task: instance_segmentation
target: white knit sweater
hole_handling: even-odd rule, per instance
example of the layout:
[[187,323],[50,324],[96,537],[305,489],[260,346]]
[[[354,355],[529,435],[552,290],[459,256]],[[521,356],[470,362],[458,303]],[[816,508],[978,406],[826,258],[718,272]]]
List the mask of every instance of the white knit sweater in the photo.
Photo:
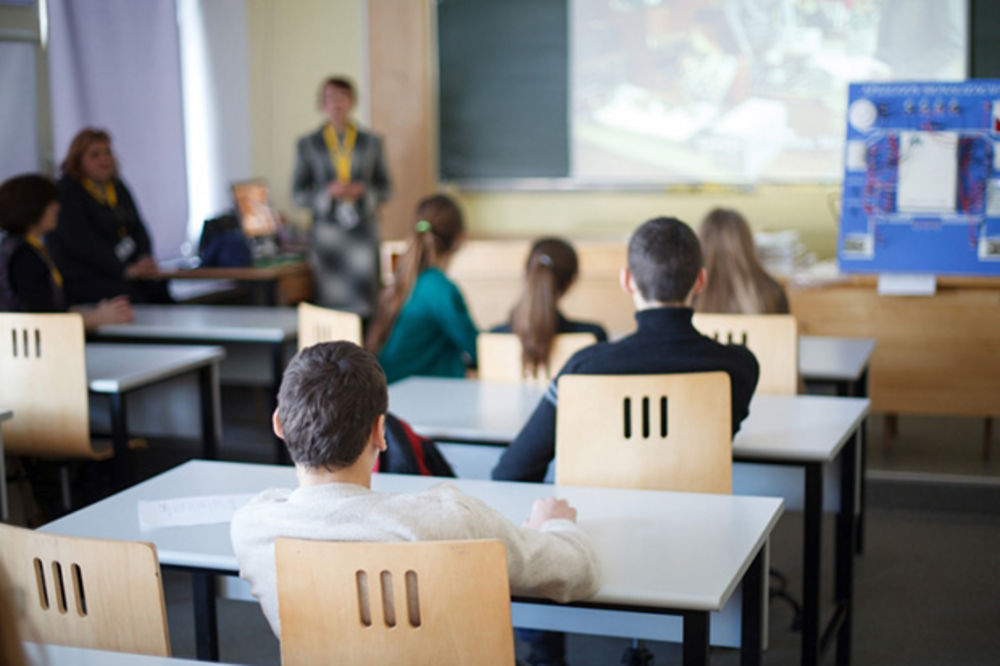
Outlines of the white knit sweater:
[[544,597],[563,602],[588,598],[597,591],[599,571],[594,552],[584,533],[573,522],[561,519],[545,521],[540,530],[517,526],[478,499],[465,495],[454,484],[442,483],[421,492],[409,494],[380,493],[355,484],[335,483],[289,489],[267,489],[235,513],[231,525],[231,539],[240,567],[240,576],[248,582],[276,636],[280,636],[273,540],[280,537],[344,541],[390,541],[498,539],[505,543],[512,594]]

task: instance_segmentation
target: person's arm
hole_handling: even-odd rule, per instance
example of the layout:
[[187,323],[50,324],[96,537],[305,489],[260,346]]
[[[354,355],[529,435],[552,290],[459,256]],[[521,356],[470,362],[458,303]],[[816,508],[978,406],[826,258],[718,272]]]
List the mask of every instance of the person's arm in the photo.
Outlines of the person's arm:
[[431,308],[443,334],[459,349],[471,359],[473,367],[476,363],[476,340],[478,331],[469,313],[463,297],[457,287],[446,278],[442,278],[442,297],[431,299]]
[[11,258],[9,267],[11,286],[22,309],[26,312],[47,313],[60,311],[54,299],[53,280],[51,272],[45,262],[33,251],[24,246],[16,251]]
[[549,390],[536,407],[528,421],[514,440],[505,449],[491,475],[494,480],[506,480],[540,482],[544,480],[549,465],[555,454],[556,408],[553,397],[549,395],[554,389],[550,386]]
[[369,185],[371,191],[374,197],[374,203],[376,207],[387,201],[390,197],[392,191],[385,154],[384,143],[378,136],[372,136],[375,143],[375,162],[372,177],[372,181]]
[[103,325],[110,324],[128,323],[134,320],[134,313],[127,296],[121,295],[110,299],[103,299],[95,305],[79,305],[71,307],[70,311],[78,313],[82,316],[85,330],[94,330]]
[[463,513],[457,521],[462,524],[456,533],[444,535],[449,538],[499,539],[505,545],[511,594],[544,597],[562,603],[589,598],[599,590],[600,572],[597,557],[589,540],[576,523],[576,511],[563,500],[548,498],[536,500],[530,516],[523,526],[513,524],[497,511],[480,500],[464,494],[449,483],[441,491],[451,494]]
[[749,405],[759,378],[759,365],[753,354],[743,346],[732,346],[741,356],[730,372],[731,386],[732,430],[734,436],[739,430],[741,423],[749,415]]
[[307,154],[309,136],[299,139],[297,145],[292,187],[293,193],[293,199],[297,205],[306,208],[312,208],[314,204],[314,199],[316,195],[317,185]]
[[89,196],[81,185],[65,180],[60,185],[60,206],[57,227],[45,239],[58,266],[65,260],[86,266],[97,274],[118,279],[123,278],[125,266],[115,255],[114,244],[101,237],[94,229],[95,221],[91,219],[87,209],[88,203],[85,198]]
[[137,259],[147,256],[152,257],[152,241],[143,222],[138,208],[129,190],[120,179],[117,183],[120,200],[119,204],[125,207],[131,214],[127,227],[129,236],[136,242],[136,251],[133,256]]

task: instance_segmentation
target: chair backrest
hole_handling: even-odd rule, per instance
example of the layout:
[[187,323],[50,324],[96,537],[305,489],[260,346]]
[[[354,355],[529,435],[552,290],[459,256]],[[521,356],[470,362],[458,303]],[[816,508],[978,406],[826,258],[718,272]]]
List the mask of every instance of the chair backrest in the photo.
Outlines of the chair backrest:
[[732,489],[731,416],[730,377],[724,372],[647,375],[564,375],[559,379],[556,433],[556,480],[558,484],[700,492],[730,493]]
[[696,313],[693,318],[693,324],[701,333],[720,342],[745,345],[756,357],[761,371],[755,392],[764,394],[793,395],[798,392],[798,333],[796,320],[793,315],[753,315]]
[[4,447],[7,453],[54,458],[95,458],[90,439],[84,332],[82,317],[78,314],[42,314],[0,313],[0,405],[13,409],[16,417],[3,425]]
[[306,347],[322,342],[345,340],[361,345],[362,329],[360,316],[354,313],[337,311],[301,302],[298,306],[298,337],[300,350]]
[[80,538],[48,534],[0,523],[0,561],[8,572],[21,611],[20,634],[24,639],[54,644],[163,656],[171,655],[160,570],[155,547],[148,543]]
[[590,333],[566,333],[555,336],[549,358],[548,370],[542,367],[534,377],[528,375],[522,368],[522,347],[518,337],[511,333],[482,333],[477,336],[477,352],[479,379],[493,381],[526,382],[546,383],[558,373],[572,355],[581,349],[596,343],[596,337]]
[[510,605],[510,594],[504,545],[498,540],[383,543],[333,542],[278,539],[275,546],[283,666],[299,666],[317,664],[493,664],[509,666],[515,662]]

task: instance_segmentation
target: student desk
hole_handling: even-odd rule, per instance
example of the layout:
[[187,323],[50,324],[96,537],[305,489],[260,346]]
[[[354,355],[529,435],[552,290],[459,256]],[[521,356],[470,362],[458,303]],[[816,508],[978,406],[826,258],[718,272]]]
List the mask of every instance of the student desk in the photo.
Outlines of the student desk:
[[799,339],[799,373],[804,381],[830,383],[836,387],[837,395],[847,396],[868,397],[868,367],[877,342],[871,338],[853,338],[801,335]]
[[14,415],[11,410],[0,407],[0,520],[7,521],[9,517],[9,512],[6,483],[5,456],[3,447],[2,422],[10,419]]
[[189,373],[197,373],[200,398],[202,455],[208,458],[215,458],[221,431],[220,408],[218,386],[218,365],[226,353],[219,347],[168,345],[141,345],[110,343],[88,343],[85,348],[87,379],[90,393],[108,397],[111,431],[120,483],[124,480],[124,457],[127,450],[129,431],[126,404],[127,395]]
[[[675,614],[682,618],[684,664],[708,664],[709,612],[721,609],[742,581],[741,632],[744,664],[760,664],[765,559],[764,548],[784,505],[776,498],[571,487],[503,482],[456,480],[460,489],[486,502],[519,524],[529,514],[533,500],[546,496],[565,497],[579,509],[580,524],[593,541],[601,562],[602,586],[594,599],[566,606],[522,597],[514,601],[515,624],[538,605],[546,615],[563,616],[582,610],[623,611],[658,616]],[[190,570],[194,575],[198,653],[200,658],[217,658],[214,575],[234,575],[238,569],[229,538],[229,523],[141,530],[137,515],[137,501],[200,495],[254,493],[269,487],[295,487],[295,473],[291,467],[205,461],[191,461],[42,527],[43,531],[68,535],[148,541],[155,543],[161,565]],[[439,482],[441,478],[375,474],[372,486],[377,490],[395,492],[417,491]]]
[[26,642],[23,645],[30,664],[49,666],[204,666],[201,661],[170,657],[143,655],[95,649]]
[[[135,305],[135,321],[125,324],[106,325],[98,328],[94,335],[95,339],[140,342],[217,344],[226,346],[227,360],[222,367],[222,380],[226,383],[257,383],[262,376],[269,389],[272,400],[276,399],[286,359],[286,348],[296,343],[298,334],[298,317],[295,308],[276,307],[190,305]],[[284,448],[276,440],[276,453],[281,460]]]
[[[803,579],[803,664],[817,664],[822,650],[836,634],[842,664],[849,658],[853,565],[857,519],[859,429],[870,408],[868,399],[818,396],[783,396],[757,395],[752,398],[749,415],[732,443],[734,461],[753,465],[734,465],[734,492],[741,493],[784,496],[790,508],[802,508],[804,516]],[[504,445],[511,441],[531,414],[546,387],[462,379],[411,377],[389,386],[389,411],[409,422],[417,432],[439,440]],[[840,491],[827,494],[825,505],[838,509],[835,543],[835,613],[826,629],[821,632],[820,585],[821,531],[825,483]]]

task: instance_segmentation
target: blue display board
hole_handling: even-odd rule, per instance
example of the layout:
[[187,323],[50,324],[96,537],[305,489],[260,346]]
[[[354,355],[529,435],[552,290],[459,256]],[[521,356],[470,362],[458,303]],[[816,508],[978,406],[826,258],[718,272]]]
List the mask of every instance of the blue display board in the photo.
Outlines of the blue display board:
[[895,272],[1000,276],[1000,79],[949,83],[877,83],[851,84],[849,91],[844,179],[838,249],[841,272]]

